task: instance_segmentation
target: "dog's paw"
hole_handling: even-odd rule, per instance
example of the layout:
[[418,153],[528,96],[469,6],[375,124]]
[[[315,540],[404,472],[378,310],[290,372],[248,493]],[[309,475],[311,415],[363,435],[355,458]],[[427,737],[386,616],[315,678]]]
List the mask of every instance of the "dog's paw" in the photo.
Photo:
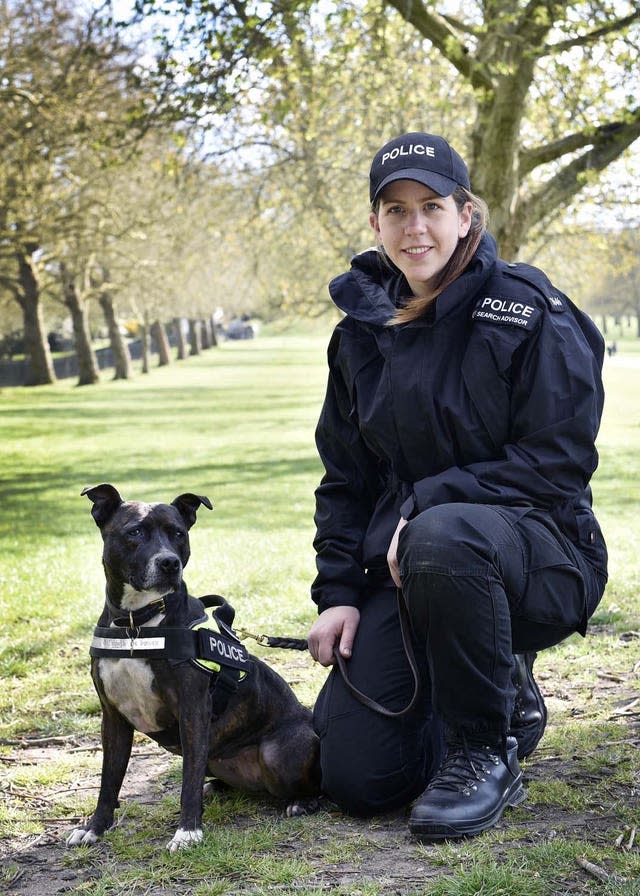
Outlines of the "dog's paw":
[[172,853],[201,843],[203,839],[203,831],[199,828],[190,830],[179,828],[172,839],[167,845],[167,850]]
[[321,798],[310,798],[295,801],[287,805],[286,812],[286,817],[296,817],[314,814],[322,809],[322,802]]
[[72,831],[66,840],[66,847],[72,847],[84,845],[93,845],[99,840],[98,835],[93,830],[79,827]]

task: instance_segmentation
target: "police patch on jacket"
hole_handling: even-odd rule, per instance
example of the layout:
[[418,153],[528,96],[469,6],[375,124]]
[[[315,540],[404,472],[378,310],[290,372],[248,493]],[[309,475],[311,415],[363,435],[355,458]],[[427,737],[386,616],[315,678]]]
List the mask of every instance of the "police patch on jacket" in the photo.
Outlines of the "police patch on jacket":
[[529,329],[534,329],[542,311],[530,302],[519,299],[485,296],[479,300],[472,313],[472,319],[504,325],[513,325]]

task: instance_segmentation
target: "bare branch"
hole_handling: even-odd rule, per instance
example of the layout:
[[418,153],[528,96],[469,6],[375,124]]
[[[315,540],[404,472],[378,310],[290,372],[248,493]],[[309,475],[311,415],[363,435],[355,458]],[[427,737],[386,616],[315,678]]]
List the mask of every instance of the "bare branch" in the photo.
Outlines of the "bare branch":
[[544,2],[537,0],[530,0],[522,11],[516,30],[516,33],[523,47],[536,49],[536,56],[540,55],[539,50],[544,46],[543,40],[569,4],[565,2],[555,2],[551,0]]
[[630,134],[629,144],[639,136],[640,116],[640,106],[629,113],[622,121],[610,122],[598,127],[586,129],[550,143],[529,149],[522,149],[520,155],[520,172],[523,177],[539,166],[556,160],[569,153],[575,152],[587,146],[596,145],[601,147],[610,142],[617,142]]
[[444,17],[429,11],[421,0],[387,0],[387,2],[397,10],[406,21],[411,23],[423,37],[431,41],[447,60],[470,82],[473,87],[493,91],[494,84],[488,69],[480,63],[467,45],[463,43],[454,29]]
[[640,9],[639,9],[627,16],[607,23],[600,27],[582,35],[553,44],[547,45],[543,50],[543,55],[556,55],[576,47],[585,46],[595,43],[602,38],[610,34],[620,32],[636,21],[640,20]]
[[515,216],[515,229],[522,229],[523,233],[534,223],[544,218],[547,211],[565,205],[587,184],[587,175],[591,173],[598,174],[623,154],[626,149],[640,136],[640,114],[637,110],[635,121],[628,123],[611,124],[598,129],[597,135],[590,140],[592,147],[566,165],[529,197],[520,203]]

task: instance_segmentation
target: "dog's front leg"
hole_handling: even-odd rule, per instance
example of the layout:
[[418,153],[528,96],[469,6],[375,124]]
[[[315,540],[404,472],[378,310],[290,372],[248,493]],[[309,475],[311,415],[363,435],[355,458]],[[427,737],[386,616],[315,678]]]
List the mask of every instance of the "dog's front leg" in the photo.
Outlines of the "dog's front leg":
[[118,805],[118,797],[130,758],[132,748],[134,729],[115,709],[103,705],[102,728],[102,743],[103,753],[101,783],[97,806],[92,816],[82,826],[75,828],[66,841],[66,846],[92,845],[113,825],[115,809]]
[[208,685],[205,681],[206,689],[198,688],[195,695],[192,691],[188,698],[182,700],[182,708],[180,718],[180,735],[183,757],[183,776],[182,783],[180,824],[167,848],[171,853],[200,843],[203,838],[202,824],[203,802],[203,789],[207,764],[211,719],[211,698]]

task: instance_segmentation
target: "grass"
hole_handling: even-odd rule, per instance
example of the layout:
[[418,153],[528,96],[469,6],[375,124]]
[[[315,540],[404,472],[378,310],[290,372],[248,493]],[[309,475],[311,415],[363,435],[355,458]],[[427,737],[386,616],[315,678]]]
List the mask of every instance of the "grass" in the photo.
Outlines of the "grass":
[[[88,675],[87,644],[102,604],[101,541],[82,487],[111,481],[126,497],[166,501],[187,490],[210,496],[214,512],[201,509],[192,534],[192,556],[186,576],[193,594],[221,593],[236,607],[236,624],[251,631],[304,636],[316,614],[307,594],[313,577],[313,491],[321,472],[312,436],[324,392],[327,333],[265,336],[249,342],[231,343],[126,383],[106,381],[81,389],[68,382],[36,389],[7,389],[0,392],[1,495],[0,536],[0,676],[7,685],[0,689],[1,836],[15,844],[43,834],[56,818],[67,831],[74,816],[87,813],[95,802],[100,753],[59,751],[55,762],[21,761],[15,744],[45,738],[83,737],[94,742],[99,730],[99,706]],[[637,793],[640,773],[636,736],[640,637],[638,500],[640,496],[640,358],[620,342],[617,356],[605,363],[607,402],[599,444],[601,465],[594,482],[596,505],[610,549],[610,582],[587,639],[575,637],[540,656],[536,669],[550,708],[550,724],[537,760],[528,765],[529,801],[510,816],[515,821],[466,844],[425,847],[405,842],[393,820],[353,821],[324,814],[304,820],[286,819],[270,803],[232,793],[212,802],[205,812],[208,835],[202,845],[177,857],[163,854],[178,812],[178,761],[163,781],[149,782],[150,801],[127,800],[123,820],[96,849],[64,853],[63,867],[85,876],[73,891],[91,896],[180,893],[192,896],[282,893],[378,896],[407,863],[406,892],[436,896],[553,896],[564,892],[579,873],[582,893],[636,894],[640,862],[637,846],[625,853],[612,845],[624,825],[637,826],[637,802],[623,795]],[[252,648],[280,669],[304,702],[311,704],[325,675],[305,654]],[[570,813],[597,813],[612,820],[586,838],[568,825]],[[611,876],[605,885],[576,870],[578,855],[609,869]],[[532,834],[530,815],[558,819],[553,837]],[[0,884],[12,881],[15,866],[6,860],[0,872]],[[343,868],[343,876],[327,874],[326,868]],[[364,873],[377,862],[378,878]]]

